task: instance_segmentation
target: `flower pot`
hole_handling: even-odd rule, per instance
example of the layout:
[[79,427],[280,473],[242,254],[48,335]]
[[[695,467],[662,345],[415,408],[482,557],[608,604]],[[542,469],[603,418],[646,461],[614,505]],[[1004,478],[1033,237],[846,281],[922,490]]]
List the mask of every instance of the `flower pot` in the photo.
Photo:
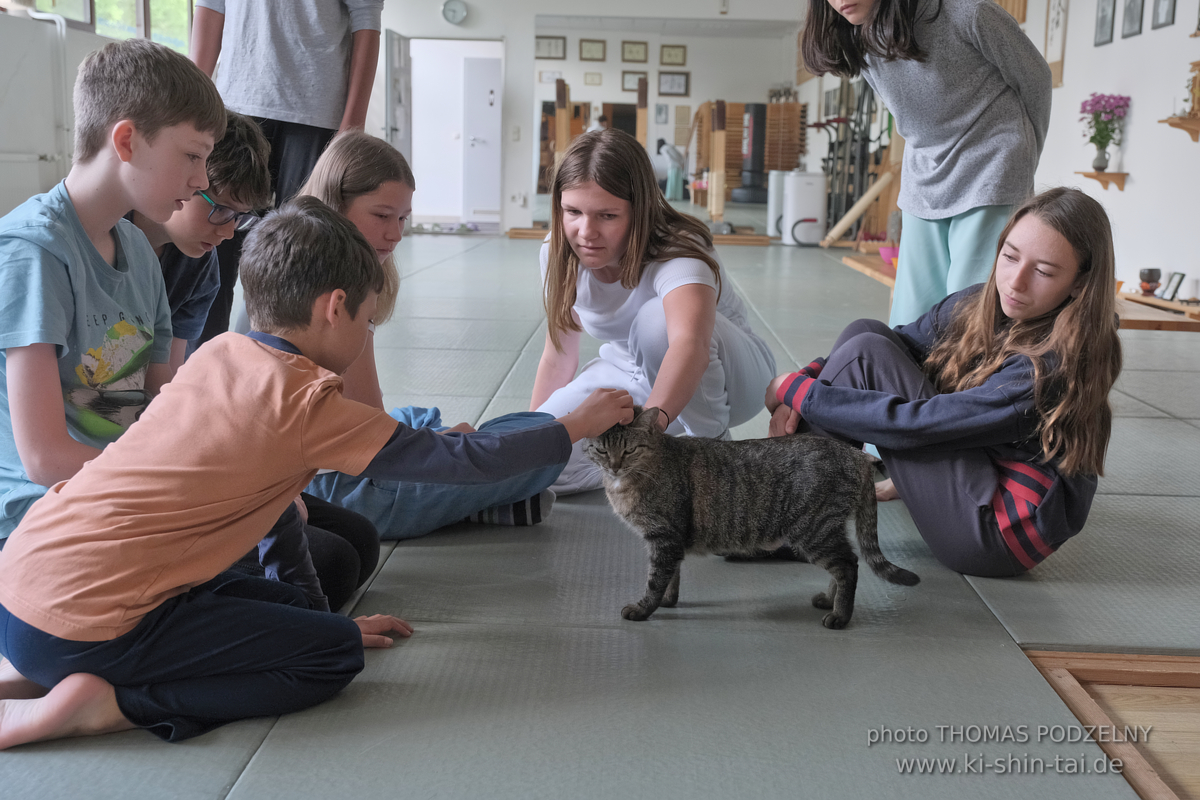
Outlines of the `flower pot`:
[[1106,170],[1109,162],[1109,156],[1106,149],[1101,149],[1097,148],[1097,153],[1092,165],[1094,170],[1098,172],[1102,172]]

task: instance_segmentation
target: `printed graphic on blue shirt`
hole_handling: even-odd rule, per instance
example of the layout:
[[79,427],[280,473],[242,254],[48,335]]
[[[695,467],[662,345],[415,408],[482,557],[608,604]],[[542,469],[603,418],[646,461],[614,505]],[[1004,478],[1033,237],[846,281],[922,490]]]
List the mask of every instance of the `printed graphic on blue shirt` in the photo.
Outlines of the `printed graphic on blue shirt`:
[[81,362],[75,366],[75,373],[81,385],[69,388],[65,395],[68,415],[80,430],[93,437],[113,440],[136,421],[149,401],[144,390],[146,373],[154,341],[154,331],[125,318],[105,330],[102,342],[82,353]]

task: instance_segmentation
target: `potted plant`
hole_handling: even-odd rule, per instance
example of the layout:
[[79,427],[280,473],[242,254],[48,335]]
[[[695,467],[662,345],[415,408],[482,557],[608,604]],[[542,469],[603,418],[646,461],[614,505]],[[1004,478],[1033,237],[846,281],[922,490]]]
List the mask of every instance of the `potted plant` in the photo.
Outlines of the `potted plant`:
[[1118,95],[1105,95],[1092,93],[1090,97],[1081,104],[1081,121],[1085,123],[1084,137],[1097,148],[1097,154],[1092,167],[1097,171],[1103,171],[1107,168],[1109,157],[1107,150],[1110,145],[1119,145],[1124,121],[1130,106],[1130,97]]

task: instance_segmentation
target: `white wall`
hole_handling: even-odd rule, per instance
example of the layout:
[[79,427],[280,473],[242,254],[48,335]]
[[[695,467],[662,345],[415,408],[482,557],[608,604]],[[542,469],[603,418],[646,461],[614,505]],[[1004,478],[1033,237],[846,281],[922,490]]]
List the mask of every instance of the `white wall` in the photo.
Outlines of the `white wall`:
[[[6,213],[32,194],[48,190],[64,176],[69,166],[68,153],[60,145],[55,130],[64,123],[59,112],[58,42],[54,26],[49,23],[0,13],[0,214]],[[67,82],[65,90],[69,96],[77,67],[87,53],[105,43],[106,39],[88,33],[67,29]]]
[[413,222],[457,222],[463,217],[463,122],[464,118],[463,63],[464,58],[504,58],[504,43],[499,41],[417,39],[411,42],[412,76],[413,162],[422,166],[414,171],[418,187],[413,199]]
[[[536,82],[540,71],[560,71],[570,88],[572,102],[588,102],[593,105],[592,119],[598,118],[603,103],[636,104],[638,93],[622,91],[622,71],[648,72],[649,92],[648,142],[651,153],[658,138],[673,144],[677,105],[688,105],[693,115],[703,102],[713,100],[732,102],[767,102],[769,88],[780,84],[789,85],[794,79],[795,31],[782,31],[779,39],[659,35],[640,32],[562,30],[538,28],[537,35],[565,36],[567,40],[567,60],[534,60],[535,107],[539,109],[543,101],[555,101],[555,85]],[[660,97],[657,92],[659,71],[690,73],[689,97]],[[585,62],[578,59],[580,38],[607,40],[606,62]],[[621,62],[621,44],[623,40],[648,42],[648,62],[643,64]],[[682,67],[659,66],[661,44],[687,45],[687,64]],[[668,104],[669,118],[666,125],[655,124],[655,104]],[[585,85],[585,72],[602,74],[601,86]],[[536,139],[531,146],[537,151]]]
[[[1194,243],[1200,204],[1195,188],[1200,185],[1200,146],[1185,132],[1157,122],[1181,107],[1190,62],[1200,60],[1200,38],[1189,38],[1197,26],[1199,0],[1177,0],[1175,25],[1151,30],[1152,0],[1145,0],[1142,34],[1121,39],[1122,3],[1118,1],[1113,43],[1094,47],[1096,0],[1081,0],[1069,6],[1062,87],[1054,89],[1050,131],[1036,177],[1037,189],[1063,185],[1077,186],[1105,205],[1113,224],[1117,259],[1117,279],[1136,284],[1140,268],[1187,272],[1189,280],[1200,276],[1200,258],[1195,255]],[[1111,151],[1109,171],[1130,173],[1123,193],[1112,186],[1106,191],[1097,182],[1073,173],[1090,170],[1095,148],[1084,140],[1079,107],[1091,93],[1130,95],[1132,99],[1121,148]],[[1029,0],[1026,30],[1039,49],[1044,48],[1046,0]]]
[[[532,216],[531,202],[523,208],[512,199],[515,194],[533,197],[534,151],[529,138],[536,135],[540,109],[533,96],[535,15],[540,14],[597,14],[597,6],[573,6],[557,0],[470,0],[468,19],[460,26],[449,25],[441,16],[439,3],[426,0],[389,0],[383,10],[383,27],[413,38],[457,38],[504,39],[505,47],[504,129],[503,202],[502,228],[531,225]],[[717,0],[658,0],[651,4],[641,0],[608,0],[601,11],[609,16],[695,19],[770,20],[798,18],[801,7],[795,0],[728,0],[729,13],[721,16]],[[383,67],[382,58],[368,117],[368,131],[380,135],[383,130]],[[422,162],[414,155],[414,171],[421,187]],[[519,141],[513,141],[513,126],[519,127]],[[689,66],[694,56],[689,48]]]

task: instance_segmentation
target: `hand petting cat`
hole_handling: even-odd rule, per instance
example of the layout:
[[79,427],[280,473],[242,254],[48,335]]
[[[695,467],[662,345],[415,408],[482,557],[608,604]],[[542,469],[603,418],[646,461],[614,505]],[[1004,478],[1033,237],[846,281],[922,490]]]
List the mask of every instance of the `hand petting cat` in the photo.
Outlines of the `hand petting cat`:
[[628,425],[635,417],[633,400],[628,391],[610,388],[601,388],[595,390],[575,409],[557,420],[566,427],[572,443],[585,438],[595,438],[616,424]]

